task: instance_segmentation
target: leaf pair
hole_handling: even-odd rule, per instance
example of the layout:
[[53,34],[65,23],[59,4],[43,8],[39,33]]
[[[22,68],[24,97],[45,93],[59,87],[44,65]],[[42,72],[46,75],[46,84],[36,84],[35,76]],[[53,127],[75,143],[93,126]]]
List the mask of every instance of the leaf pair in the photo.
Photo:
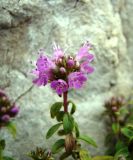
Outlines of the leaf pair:
[[[63,124],[64,131],[66,134],[70,132],[72,132],[72,131],[74,127],[74,121],[72,116],[67,113],[65,113],[63,117]],[[46,136],[47,139],[51,137],[59,128],[62,124],[62,123],[59,123],[55,125],[50,128],[47,133]]]
[[61,108],[63,105],[63,103],[61,102],[57,102],[52,105],[50,110],[51,118],[55,118],[59,112]]

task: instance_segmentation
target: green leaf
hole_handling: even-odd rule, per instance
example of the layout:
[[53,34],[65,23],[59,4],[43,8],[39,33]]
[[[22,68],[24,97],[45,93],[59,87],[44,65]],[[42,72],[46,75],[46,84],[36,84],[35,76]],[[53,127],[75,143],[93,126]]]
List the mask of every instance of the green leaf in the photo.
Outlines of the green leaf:
[[105,138],[105,145],[109,145],[112,140],[113,140],[114,134],[112,131],[110,134],[109,132]]
[[58,122],[63,121],[63,117],[65,113],[64,111],[59,111],[56,116],[56,118]]
[[3,139],[1,140],[0,141],[0,150],[4,150],[6,145],[5,142],[5,140]]
[[60,156],[60,160],[63,160],[71,155],[70,153],[65,152]]
[[125,147],[121,149],[117,152],[116,153],[114,159],[117,160],[119,157],[124,156],[125,158],[129,156],[129,154],[128,147]]
[[133,101],[132,100],[127,103],[132,105],[133,103]]
[[93,158],[91,159],[93,160],[114,160],[114,157],[110,156],[97,156]]
[[120,150],[125,147],[126,147],[124,143],[123,142],[119,140],[119,142],[118,140],[115,146],[115,150],[116,152]]
[[125,127],[121,129],[122,134],[128,138],[129,138],[133,137],[133,130],[126,127]]
[[51,115],[51,118],[55,118],[56,114],[57,115],[61,108],[63,104],[62,102],[58,102],[54,103],[51,107],[50,111]]
[[4,158],[3,156],[4,160],[16,160],[10,157],[4,156]]
[[63,119],[63,125],[65,133],[69,133],[73,130],[74,126],[74,122],[73,118],[70,114],[66,113],[65,112]]
[[120,110],[119,111],[121,115],[126,114],[130,113],[129,112],[127,108],[120,108]]
[[48,131],[46,135],[46,139],[50,138],[59,128],[62,124],[63,123],[59,123],[51,127]]
[[94,140],[91,138],[87,136],[81,135],[83,136],[79,136],[78,139],[82,140],[95,147],[97,147],[97,146]]
[[116,112],[113,113],[118,117],[119,115],[120,117],[120,112],[118,111]]
[[131,129],[133,132],[133,124],[128,123],[126,126],[126,127]]
[[60,130],[59,130],[57,134],[60,136],[64,136],[65,135],[65,131],[62,129]]
[[9,122],[6,127],[7,127],[7,128],[12,135],[14,139],[16,136],[17,131],[16,130],[16,126],[11,122]]
[[87,150],[80,149],[82,150],[79,151],[80,159],[81,160],[91,160],[91,158]]
[[76,110],[76,105],[72,102],[74,101],[69,100],[68,103],[69,105],[71,103],[72,104],[72,108],[71,109],[70,114],[74,114]]
[[115,134],[119,133],[120,129],[119,123],[113,123],[112,125],[112,129]]
[[78,125],[75,121],[74,125],[75,129],[76,137],[79,137],[80,133],[79,130]]
[[59,139],[61,140],[56,141],[54,145],[52,147],[52,152],[53,154],[57,153],[62,149],[63,149],[65,144],[65,140],[63,139]]

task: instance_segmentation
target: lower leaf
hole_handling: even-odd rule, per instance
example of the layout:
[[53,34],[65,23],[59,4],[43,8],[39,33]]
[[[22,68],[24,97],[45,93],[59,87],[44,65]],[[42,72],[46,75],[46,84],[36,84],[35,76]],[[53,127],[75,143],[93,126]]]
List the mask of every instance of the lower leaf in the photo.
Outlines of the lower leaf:
[[65,140],[63,139],[59,139],[61,140],[56,141],[54,145],[52,147],[52,152],[53,154],[57,153],[62,149],[63,149],[65,144]]
[[87,136],[82,135],[77,138],[81,140],[82,140],[95,147],[97,147],[97,146],[94,140],[91,138]]

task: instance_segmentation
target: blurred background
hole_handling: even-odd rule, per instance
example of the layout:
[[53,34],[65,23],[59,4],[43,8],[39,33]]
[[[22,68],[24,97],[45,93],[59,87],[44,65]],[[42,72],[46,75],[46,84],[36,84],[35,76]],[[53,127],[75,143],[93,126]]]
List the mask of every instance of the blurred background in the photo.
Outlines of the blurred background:
[[53,92],[51,90],[49,86],[39,88],[32,85],[32,77],[29,73],[34,67],[34,63],[37,58],[37,53],[40,48],[44,48],[46,53],[47,54],[52,55],[52,44],[55,40],[60,46],[69,53],[76,54],[79,48],[85,40],[89,40],[93,45],[93,52],[95,56],[95,60],[93,64],[95,71],[89,78],[87,85],[82,89],[78,91],[73,91],[69,94],[69,98],[73,100],[77,105],[77,112],[75,116],[78,122],[82,133],[87,134],[95,139],[96,143],[98,144],[98,148],[96,149],[89,147],[88,148],[94,156],[95,154],[102,155],[105,150],[104,141],[106,132],[105,128],[104,119],[102,116],[104,110],[103,103],[113,95],[123,95],[127,98],[133,96],[133,81],[132,83],[133,74],[132,70],[133,64],[132,62],[133,58],[133,34],[132,30],[133,26],[133,0],[79,0],[76,5],[76,0],[0,0],[0,88],[5,90],[12,100],[16,102],[20,107],[20,112],[15,122],[17,126],[17,136],[15,140],[8,134],[3,133],[4,137],[7,138],[7,151],[18,159],[23,160],[28,159],[25,154],[38,146],[49,148],[58,137],[54,136],[49,140],[46,141],[45,136],[48,129],[55,121],[50,119],[49,109],[52,103],[58,100],[62,100]]

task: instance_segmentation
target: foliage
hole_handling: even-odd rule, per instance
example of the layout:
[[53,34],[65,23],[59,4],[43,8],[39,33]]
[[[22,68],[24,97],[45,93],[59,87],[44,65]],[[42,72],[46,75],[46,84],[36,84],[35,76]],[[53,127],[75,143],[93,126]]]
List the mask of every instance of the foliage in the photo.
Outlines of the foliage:
[[50,112],[51,114],[51,118],[55,118],[58,122],[58,123],[51,127],[48,131],[46,135],[46,137],[47,139],[51,137],[53,134],[57,133],[59,136],[64,137],[65,135],[65,138],[62,138],[58,140],[53,144],[52,148],[52,152],[53,154],[58,153],[62,150],[64,150],[64,152],[61,156],[60,158],[61,160],[71,156],[75,159],[76,159],[76,156],[83,160],[83,158],[82,158],[85,153],[87,154],[88,151],[85,152],[81,147],[80,143],[78,142],[81,140],[95,147],[97,147],[97,146],[93,139],[88,136],[84,136],[80,134],[79,128],[77,123],[75,121],[73,115],[74,114],[76,110],[76,106],[72,101],[68,101],[68,107],[70,107],[70,110],[66,112],[62,110],[63,106],[63,103],[59,102],[57,102],[51,106]]
[[123,96],[118,96],[120,97],[113,97],[108,101],[105,104],[106,111],[105,111],[104,115],[106,115],[108,117],[107,122],[107,126],[108,136],[107,134],[106,139],[105,143],[108,148],[107,153],[113,156],[114,156],[114,160],[124,159],[127,160],[132,160],[133,154],[133,110],[132,106],[128,104]]
[[[16,136],[16,126],[13,124],[12,119],[13,118],[15,118],[19,111],[19,109],[16,105],[16,104],[11,102],[9,98],[4,91],[0,90],[0,131],[5,128],[10,132],[14,139]],[[4,155],[4,151],[6,146],[6,143],[4,139],[0,139],[0,160],[15,160],[12,158]]]

